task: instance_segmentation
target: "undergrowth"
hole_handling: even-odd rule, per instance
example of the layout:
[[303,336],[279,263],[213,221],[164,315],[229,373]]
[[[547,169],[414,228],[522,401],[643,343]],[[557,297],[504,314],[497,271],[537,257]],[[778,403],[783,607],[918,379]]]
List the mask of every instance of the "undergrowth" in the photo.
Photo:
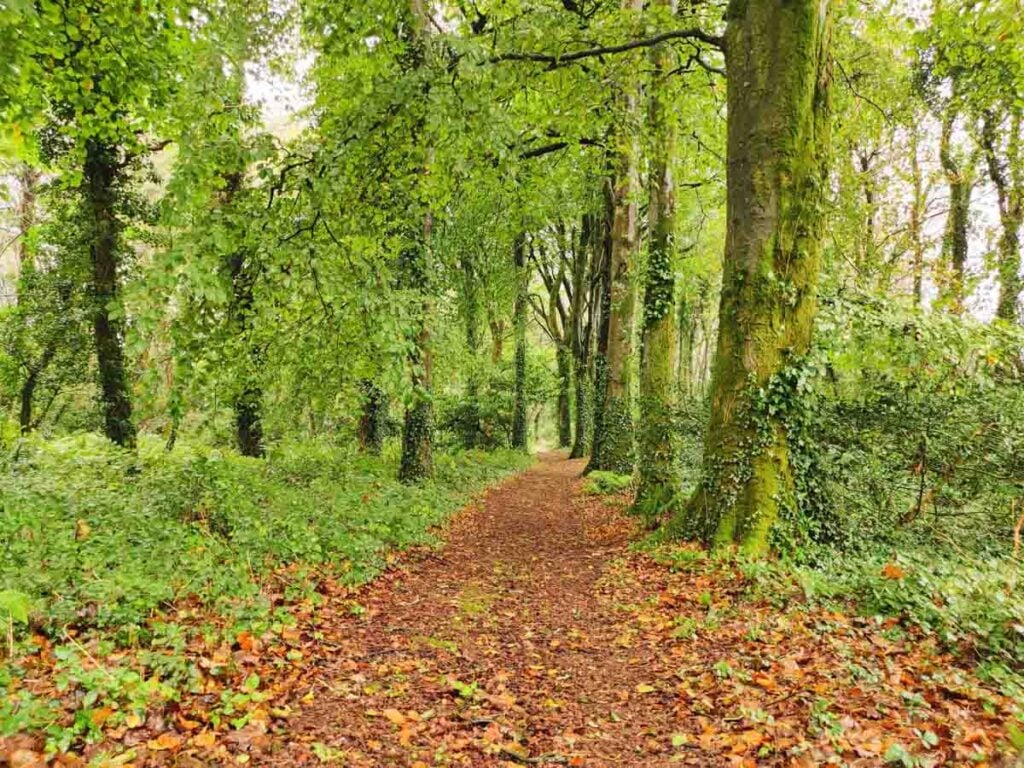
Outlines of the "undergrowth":
[[93,436],[82,435],[49,442],[27,441],[0,462],[0,618],[4,631],[0,684],[6,694],[0,707],[0,735],[45,727],[55,748],[99,730],[93,717],[58,723],[51,706],[21,688],[27,661],[44,653],[51,661],[63,690],[80,690],[83,710],[94,712],[101,701],[124,716],[154,698],[166,699],[188,686],[193,675],[183,653],[190,634],[175,624],[175,609],[184,606],[223,617],[222,630],[237,634],[243,626],[258,631],[287,620],[266,598],[268,584],[290,596],[314,597],[318,580],[327,576],[349,586],[369,580],[386,565],[390,551],[433,541],[432,529],[467,501],[470,493],[527,464],[531,459],[513,451],[472,451],[435,456],[435,479],[415,487],[394,481],[397,456],[371,457],[324,444],[307,442],[275,450],[264,461],[185,445],[168,454],[154,441],[144,440],[136,456]]

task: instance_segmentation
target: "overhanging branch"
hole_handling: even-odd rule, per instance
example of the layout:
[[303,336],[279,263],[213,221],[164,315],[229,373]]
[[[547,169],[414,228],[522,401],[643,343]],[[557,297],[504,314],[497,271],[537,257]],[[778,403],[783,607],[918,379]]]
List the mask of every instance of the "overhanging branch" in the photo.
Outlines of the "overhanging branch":
[[496,55],[490,59],[491,64],[509,61],[523,61],[547,64],[554,66],[570,63],[584,59],[626,52],[637,49],[651,47],[668,41],[682,39],[701,42],[724,51],[724,39],[696,28],[669,31],[647,38],[616,45],[598,47],[559,54],[548,54],[536,52],[509,52]]

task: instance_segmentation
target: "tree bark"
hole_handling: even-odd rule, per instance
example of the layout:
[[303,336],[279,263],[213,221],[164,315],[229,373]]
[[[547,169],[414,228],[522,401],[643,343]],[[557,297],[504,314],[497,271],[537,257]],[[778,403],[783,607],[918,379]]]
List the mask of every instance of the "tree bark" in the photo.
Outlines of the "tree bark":
[[570,312],[571,321],[569,326],[572,357],[572,373],[575,389],[575,432],[570,458],[577,459],[586,455],[589,448],[591,402],[590,391],[590,373],[588,364],[593,323],[589,320],[596,297],[593,284],[587,282],[588,268],[595,250],[594,243],[594,217],[590,214],[585,214],[582,221],[580,240],[574,250],[572,272],[573,297]]
[[966,275],[965,271],[968,254],[968,236],[970,201],[973,183],[969,164],[955,157],[952,147],[952,131],[957,114],[951,106],[943,116],[940,143],[940,161],[947,180],[950,200],[943,245],[944,266],[948,271],[944,294],[953,314],[961,314],[964,308]]
[[[782,508],[795,506],[795,487],[784,420],[765,400],[782,382],[780,375],[808,351],[817,304],[816,293],[822,247],[830,144],[830,5],[816,0],[732,0],[727,17],[726,52],[728,74],[727,229],[718,342],[711,391],[711,416],[706,438],[701,482],[681,521],[682,531],[716,545],[736,545],[754,554],[768,547],[768,534]],[[782,391],[781,397],[796,397],[796,393]]]
[[513,249],[516,286],[517,290],[514,304],[515,368],[513,411],[512,418],[512,447],[521,450],[526,450],[528,439],[528,426],[526,396],[526,339],[528,296],[525,245],[525,236],[521,235],[516,238]]
[[119,225],[115,214],[118,167],[116,153],[113,148],[94,139],[87,142],[84,172],[85,194],[91,218],[92,227],[90,249],[92,266],[93,320],[96,354],[99,371],[105,435],[118,446],[135,448],[136,430],[132,420],[132,408],[123,350],[123,325],[120,318],[118,265]]
[[912,252],[913,295],[915,307],[921,308],[923,302],[924,253],[923,229],[926,203],[923,185],[923,175],[920,167],[917,126],[910,126],[910,155],[913,189],[910,220],[910,232]]
[[[402,450],[399,472],[399,481],[413,484],[433,475],[433,429],[432,370],[433,356],[431,326],[433,305],[428,286],[430,245],[433,227],[433,214],[428,208],[423,215],[422,224],[414,236],[414,244],[403,256],[400,269],[405,287],[420,294],[420,300],[417,327],[409,354],[410,375],[413,392],[412,402],[407,406],[403,425]],[[410,41],[412,52],[411,61],[414,68],[428,66],[430,57],[429,34],[431,10],[423,0],[410,0],[410,9],[413,29]],[[426,114],[413,131],[415,144]],[[425,167],[420,169],[421,173],[428,171]]]
[[567,448],[572,444],[571,403],[571,354],[568,346],[559,343],[556,353],[556,359],[559,379],[558,408],[559,442],[559,448]]
[[[674,260],[676,217],[675,186],[672,167],[675,156],[676,137],[663,90],[673,59],[671,48],[660,46],[652,49],[653,85],[649,98],[648,119],[653,139],[653,154],[650,182],[648,219],[651,236],[644,297],[640,381],[639,476],[635,507],[646,515],[655,515],[668,509],[679,494],[678,466],[679,440],[675,426],[678,391],[676,375],[678,348],[678,326],[675,315],[675,269]],[[676,0],[658,0],[675,14]]]
[[[601,404],[602,446],[594,468],[624,474],[632,474],[635,460],[635,439],[632,412],[632,390],[631,373],[633,361],[634,316],[636,303],[636,289],[634,278],[638,256],[638,211],[637,207],[639,146],[634,131],[638,119],[640,82],[623,83],[621,122],[617,134],[610,143],[619,149],[613,161],[610,269],[610,307],[606,361],[605,393]],[[623,0],[623,9],[636,12],[642,9],[641,0]]]
[[1014,323],[1018,321],[1017,305],[1022,286],[1020,275],[1021,264],[1020,243],[1020,233],[1024,217],[1024,173],[1020,149],[1021,109],[1014,109],[1010,117],[1005,160],[999,158],[998,119],[991,111],[985,114],[982,127],[982,145],[990,179],[997,191],[998,206],[1002,231],[998,243],[998,257],[999,297],[997,307],[997,317]]
[[602,218],[599,249],[595,247],[595,266],[598,300],[595,306],[595,321],[597,325],[596,347],[594,351],[592,379],[593,383],[592,412],[593,429],[591,445],[591,455],[584,474],[604,469],[606,464],[605,457],[606,436],[605,431],[605,406],[608,388],[608,354],[611,310],[610,273],[612,203],[611,184],[605,184],[605,210]]
[[364,397],[362,414],[360,419],[358,431],[358,439],[361,450],[372,455],[380,455],[383,446],[385,425],[388,407],[386,393],[370,379],[362,381],[361,388]]
[[480,426],[479,382],[478,358],[480,349],[480,289],[473,256],[469,255],[461,259],[464,284],[464,291],[467,353],[471,359],[467,374],[464,412],[461,415],[461,429],[463,446],[468,449],[477,447],[481,433]]

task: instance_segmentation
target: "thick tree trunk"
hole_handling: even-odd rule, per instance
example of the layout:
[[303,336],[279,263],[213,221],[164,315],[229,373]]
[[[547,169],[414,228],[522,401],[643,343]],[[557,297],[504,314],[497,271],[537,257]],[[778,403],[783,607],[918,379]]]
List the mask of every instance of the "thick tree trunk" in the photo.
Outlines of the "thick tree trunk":
[[92,224],[90,249],[92,266],[93,320],[96,353],[99,372],[105,435],[121,447],[133,448],[136,441],[136,430],[132,420],[132,409],[123,351],[123,328],[117,305],[119,301],[118,254],[119,226],[115,214],[118,165],[115,149],[91,139],[87,144],[84,173],[85,193]]
[[1014,323],[1018,321],[1017,303],[1022,289],[1020,274],[1021,265],[1020,242],[1020,233],[1024,219],[1024,170],[1020,151],[1021,113],[1019,109],[1015,109],[1010,118],[1005,160],[1000,159],[997,132],[998,117],[988,112],[983,119],[982,144],[990,179],[997,191],[1001,228],[1001,233],[998,244],[998,257],[999,297],[997,307],[997,317]]
[[370,379],[362,381],[361,388],[364,397],[362,414],[360,420],[358,430],[358,438],[361,450],[372,455],[380,455],[383,446],[385,425],[388,407],[386,393]]
[[[658,84],[651,91],[648,111],[650,128],[654,141],[650,186],[648,219],[651,236],[644,297],[640,379],[639,478],[635,507],[645,514],[654,515],[666,510],[676,499],[679,491],[678,470],[679,439],[675,426],[678,391],[676,375],[678,347],[678,327],[675,315],[675,276],[674,253],[676,218],[675,187],[672,166],[675,156],[675,131],[660,87],[672,66],[672,53],[668,46],[652,49],[653,81]],[[659,0],[675,14],[676,0]]]
[[[766,549],[769,532],[781,508],[795,505],[795,491],[785,425],[778,413],[779,403],[765,403],[762,392],[773,392],[780,383],[779,374],[808,351],[817,304],[816,289],[820,265],[829,154],[830,5],[812,0],[733,0],[729,8],[726,41],[728,81],[727,231],[717,353],[713,372],[710,422],[706,439],[702,480],[681,523],[684,531],[717,545],[738,545],[751,553]],[[793,391],[778,396],[795,397]]]
[[952,148],[952,135],[956,114],[950,107],[943,118],[940,142],[940,159],[949,187],[949,210],[943,242],[944,265],[948,272],[943,298],[948,302],[951,311],[956,314],[963,313],[965,297],[965,271],[968,254],[968,237],[970,202],[973,183],[970,166],[954,156]]
[[514,262],[517,291],[514,306],[515,366],[514,392],[512,422],[512,448],[526,450],[528,441],[528,427],[526,393],[526,343],[528,292],[525,247],[525,236],[518,236],[514,245]]

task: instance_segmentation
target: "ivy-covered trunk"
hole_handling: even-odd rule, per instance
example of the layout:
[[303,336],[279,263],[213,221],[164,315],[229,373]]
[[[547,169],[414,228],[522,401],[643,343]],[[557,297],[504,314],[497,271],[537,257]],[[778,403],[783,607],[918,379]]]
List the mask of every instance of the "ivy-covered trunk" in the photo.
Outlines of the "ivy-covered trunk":
[[[653,159],[650,177],[649,212],[650,243],[644,296],[640,380],[640,402],[641,424],[638,432],[639,472],[636,507],[645,514],[657,514],[666,509],[678,496],[678,451],[679,441],[674,422],[678,391],[676,376],[678,345],[678,327],[675,315],[674,239],[676,223],[675,185],[672,170],[676,142],[675,129],[667,110],[664,91],[667,75],[672,66],[672,55],[670,46],[657,46],[652,50],[653,84],[648,104],[649,127],[653,137]],[[676,0],[658,0],[675,14]]]
[[915,307],[921,307],[923,302],[924,259],[925,246],[924,248],[923,232],[926,204],[922,171],[920,167],[918,129],[915,125],[909,128],[911,173],[913,189],[909,224],[912,253],[913,298]]
[[383,445],[388,406],[387,395],[381,387],[371,380],[367,379],[362,382],[360,387],[363,397],[363,407],[358,429],[358,439],[361,450],[372,455],[380,455]]
[[460,428],[463,446],[470,450],[478,445],[480,436],[479,369],[480,333],[480,289],[473,256],[469,255],[462,258],[462,267],[464,283],[464,295],[467,351],[470,359],[469,367],[466,374],[466,388],[464,409],[460,417]]
[[964,309],[965,270],[968,253],[968,235],[971,193],[973,184],[971,163],[955,156],[952,146],[952,136],[956,113],[951,106],[944,115],[940,140],[940,161],[944,171],[949,189],[949,208],[942,248],[944,266],[948,271],[942,296],[954,313],[960,314]]
[[[419,228],[414,225],[411,245],[402,255],[399,271],[401,285],[417,297],[418,302],[408,360],[412,393],[405,412],[402,436],[402,450],[398,476],[402,483],[416,483],[433,475],[432,335],[431,330],[433,303],[430,291],[430,244],[433,231],[433,215],[426,200],[420,200],[423,210]],[[410,65],[414,68],[428,66],[431,51],[428,37],[431,25],[430,10],[423,0],[410,0],[409,8],[411,20],[410,49]],[[421,104],[422,116],[413,131],[413,144],[416,144],[425,121],[427,105]]]
[[516,293],[513,318],[515,343],[514,362],[514,392],[511,442],[514,449],[526,450],[528,439],[528,426],[526,396],[526,343],[528,292],[525,246],[525,236],[518,236],[513,247],[516,285]]
[[711,411],[700,484],[681,521],[683,530],[716,545],[735,545],[754,553],[767,548],[768,534],[781,509],[795,504],[795,486],[783,413],[795,395],[781,384],[781,374],[808,351],[817,304],[816,291],[822,245],[829,156],[830,5],[816,0],[733,0],[729,8],[726,37],[728,84],[727,229],[718,343],[711,390]]
[[[263,391],[259,382],[263,364],[263,353],[253,336],[254,322],[255,286],[259,271],[251,251],[242,245],[227,259],[231,286],[231,297],[228,314],[233,333],[237,336],[244,348],[245,355],[240,372],[241,378],[233,403],[238,451],[245,456],[260,457],[264,455],[262,420]],[[244,177],[242,171],[227,175],[225,188],[222,197],[222,204],[226,206],[231,204],[240,190]]]
[[559,389],[557,402],[559,435],[559,448],[568,448],[572,443],[571,418],[571,354],[569,348],[564,344],[559,344],[556,351],[556,359],[559,382]]
[[605,405],[608,387],[608,350],[610,334],[611,299],[610,294],[611,210],[610,185],[606,185],[606,204],[597,247],[594,251],[595,267],[597,281],[595,315],[597,326],[597,335],[592,368],[592,413],[593,427],[590,458],[584,473],[605,469]]
[[1024,159],[1021,155],[1021,108],[1013,108],[1009,122],[1005,159],[1000,158],[997,125],[998,119],[993,113],[986,113],[983,120],[982,143],[990,180],[996,189],[1001,228],[997,252],[997,269],[999,280],[999,297],[997,307],[997,317],[1012,322],[1018,322],[1017,306],[1022,286],[1020,275],[1021,264],[1020,233],[1024,219]]
[[117,189],[119,168],[117,154],[114,148],[95,139],[87,141],[84,171],[84,190],[90,218],[90,252],[92,269],[93,321],[96,355],[99,372],[104,431],[109,440],[123,447],[134,448],[136,440],[136,430],[132,420],[132,407],[123,349],[123,324],[121,318],[118,268],[119,252],[119,224],[116,217]]
[[[638,220],[637,200],[639,147],[634,131],[639,105],[639,82],[622,83],[618,131],[614,131],[610,143],[616,150],[612,160],[611,229],[609,272],[610,301],[604,380],[596,384],[605,388],[599,404],[601,412],[594,422],[601,424],[600,451],[591,456],[591,469],[631,474],[634,466],[635,453],[631,395],[631,372],[633,349],[635,298],[634,277],[638,255]],[[640,10],[643,4],[637,0],[624,0],[623,7],[634,12]]]

